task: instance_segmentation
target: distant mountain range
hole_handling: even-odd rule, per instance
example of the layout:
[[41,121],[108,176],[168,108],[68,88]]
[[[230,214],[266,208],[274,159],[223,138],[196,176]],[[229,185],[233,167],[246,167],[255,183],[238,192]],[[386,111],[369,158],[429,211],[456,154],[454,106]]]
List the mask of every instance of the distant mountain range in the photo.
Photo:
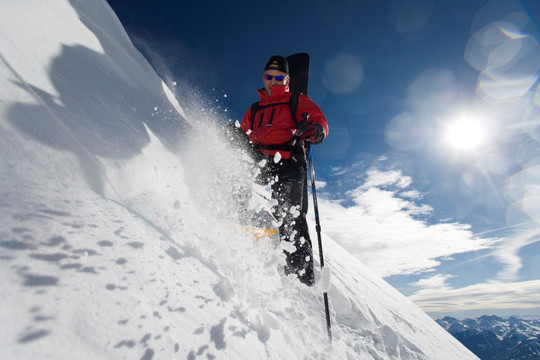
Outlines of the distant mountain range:
[[482,316],[476,319],[468,319],[460,320],[450,317],[445,317],[436,321],[445,329],[482,360],[536,360],[540,359],[540,319],[524,319],[515,317],[503,318],[495,316]]

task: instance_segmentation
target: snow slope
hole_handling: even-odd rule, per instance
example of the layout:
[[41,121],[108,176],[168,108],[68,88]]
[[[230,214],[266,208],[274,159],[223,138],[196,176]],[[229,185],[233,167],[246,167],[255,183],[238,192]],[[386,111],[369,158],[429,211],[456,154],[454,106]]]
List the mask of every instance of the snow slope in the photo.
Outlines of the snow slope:
[[[244,184],[244,163],[213,134],[212,123],[203,119],[187,119],[173,95],[131,43],[113,11],[104,0],[3,0],[0,4],[0,262],[0,352],[5,359],[197,359],[474,359],[473,355],[418,308],[324,235],[326,261],[332,273],[332,283],[321,281],[312,289],[280,274],[281,248],[268,241],[254,241],[234,226],[237,211],[233,197]],[[328,287],[331,308],[334,342],[328,345],[321,292]]]

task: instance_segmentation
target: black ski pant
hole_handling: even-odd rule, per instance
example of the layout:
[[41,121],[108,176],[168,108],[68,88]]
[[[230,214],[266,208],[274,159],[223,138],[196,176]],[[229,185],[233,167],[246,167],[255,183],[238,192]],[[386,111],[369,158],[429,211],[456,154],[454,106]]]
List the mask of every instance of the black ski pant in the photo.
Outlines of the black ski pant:
[[285,274],[296,274],[300,281],[309,286],[314,285],[314,272],[312,242],[310,238],[306,216],[308,205],[307,176],[307,162],[304,153],[293,153],[289,159],[281,159],[277,164],[272,157],[268,157],[266,166],[263,172],[263,178],[267,184],[271,184],[273,198],[277,200],[278,204],[274,214],[277,220],[282,222],[279,228],[280,240],[292,243],[296,249],[292,251],[285,250],[286,260]]

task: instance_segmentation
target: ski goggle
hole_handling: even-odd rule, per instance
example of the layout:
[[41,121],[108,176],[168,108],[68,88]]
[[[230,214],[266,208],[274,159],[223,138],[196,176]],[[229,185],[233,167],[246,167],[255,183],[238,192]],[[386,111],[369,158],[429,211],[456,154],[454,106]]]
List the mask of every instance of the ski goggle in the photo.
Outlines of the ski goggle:
[[285,79],[286,77],[286,75],[276,75],[264,74],[264,78],[267,80],[272,80],[274,77],[276,80],[277,81],[281,81]]

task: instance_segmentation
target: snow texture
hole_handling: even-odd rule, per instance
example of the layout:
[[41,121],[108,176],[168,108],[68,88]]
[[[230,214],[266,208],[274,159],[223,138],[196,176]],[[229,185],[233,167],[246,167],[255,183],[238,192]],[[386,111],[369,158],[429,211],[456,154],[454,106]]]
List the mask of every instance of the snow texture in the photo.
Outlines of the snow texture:
[[[178,100],[131,43],[117,17],[104,0],[3,0],[0,4],[0,248],[0,349],[3,359],[425,359],[471,359],[476,358],[429,317],[323,233],[327,268],[313,289],[282,273],[282,247],[267,241],[255,241],[230,224],[238,220],[238,194],[248,188],[243,161],[220,139],[211,120],[187,119]],[[334,341],[327,340],[322,291],[328,291]]]

